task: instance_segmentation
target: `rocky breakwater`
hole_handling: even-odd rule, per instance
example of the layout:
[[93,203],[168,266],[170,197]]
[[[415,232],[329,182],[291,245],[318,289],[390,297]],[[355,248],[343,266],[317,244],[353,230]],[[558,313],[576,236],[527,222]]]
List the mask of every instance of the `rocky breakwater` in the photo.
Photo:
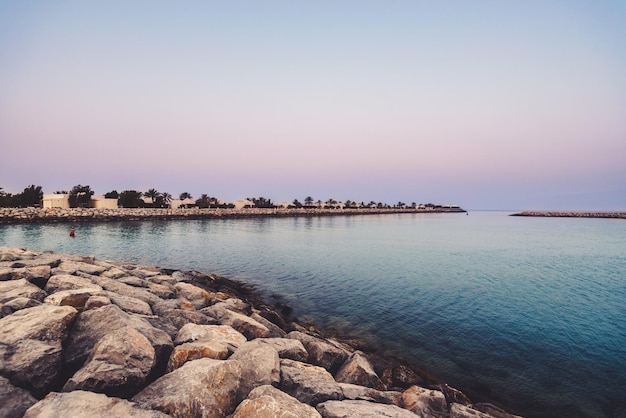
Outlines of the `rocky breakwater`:
[[112,221],[165,220],[194,219],[269,217],[267,216],[282,217],[325,216],[406,213],[461,213],[466,211],[458,208],[423,209],[401,208],[369,208],[347,209],[306,208],[283,209],[256,208],[236,209],[218,209],[183,208],[173,209],[135,208],[119,208],[113,209],[89,208],[0,208],[0,224],[30,223],[45,222],[89,222]]
[[402,362],[361,352],[344,343],[320,335],[300,325],[287,315],[290,309],[269,306],[247,286],[215,276],[101,261],[94,258],[0,248],[0,417],[99,417],[103,416],[176,417],[512,417],[492,404],[474,404],[461,392],[422,375]]
[[626,219],[626,212],[583,212],[561,211],[526,211],[513,214],[510,216],[535,217],[564,217],[587,218],[619,218]]

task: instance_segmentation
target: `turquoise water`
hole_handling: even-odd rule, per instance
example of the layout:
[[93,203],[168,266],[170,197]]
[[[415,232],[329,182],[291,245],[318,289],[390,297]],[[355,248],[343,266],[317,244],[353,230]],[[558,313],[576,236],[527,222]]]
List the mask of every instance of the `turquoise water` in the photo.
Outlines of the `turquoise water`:
[[[500,401],[528,417],[626,417],[626,220],[512,217],[500,212],[477,212],[468,214],[415,214],[338,217],[256,219],[85,224],[43,224],[0,226],[0,245],[88,255],[170,268],[211,272],[252,283],[266,294],[280,294],[298,316],[310,319],[322,326],[342,328],[348,336],[359,336],[387,353],[399,355],[430,370],[474,398],[483,396]],[[76,227],[76,238],[68,237],[69,227]]]

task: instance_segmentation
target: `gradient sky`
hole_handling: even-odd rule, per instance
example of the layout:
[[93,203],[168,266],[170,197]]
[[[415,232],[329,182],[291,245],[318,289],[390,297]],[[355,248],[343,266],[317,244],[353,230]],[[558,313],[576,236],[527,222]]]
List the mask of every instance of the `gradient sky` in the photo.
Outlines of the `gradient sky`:
[[626,1],[492,1],[378,1],[356,0],[324,1],[38,1],[0,0],[0,187],[15,194],[30,184],[41,185],[46,193],[89,184],[95,192],[156,189],[177,196],[186,190],[196,198],[203,193],[229,201],[261,195],[276,201],[313,199],[459,204],[468,209],[626,209]]

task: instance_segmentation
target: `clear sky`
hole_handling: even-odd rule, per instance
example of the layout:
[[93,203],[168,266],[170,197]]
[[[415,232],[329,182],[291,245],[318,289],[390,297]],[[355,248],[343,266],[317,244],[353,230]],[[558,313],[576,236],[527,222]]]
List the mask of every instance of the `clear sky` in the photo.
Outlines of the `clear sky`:
[[202,192],[228,201],[255,196],[280,201],[306,198],[367,201],[459,204],[467,209],[626,209],[626,2],[621,0],[405,1],[332,0],[310,1],[38,1],[0,0],[0,187],[15,194],[30,184],[41,185],[46,193],[88,184],[98,195],[115,190],[155,188],[176,196],[185,191],[197,198]]

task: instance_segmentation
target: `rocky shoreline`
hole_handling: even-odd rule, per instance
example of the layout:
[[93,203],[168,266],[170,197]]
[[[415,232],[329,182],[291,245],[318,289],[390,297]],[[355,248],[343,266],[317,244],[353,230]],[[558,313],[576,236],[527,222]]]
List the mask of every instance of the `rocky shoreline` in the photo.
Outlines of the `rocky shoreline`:
[[344,342],[328,337],[290,317],[290,308],[280,305],[270,306],[249,286],[217,276],[105,261],[96,258],[0,247],[0,367],[0,417],[96,417],[105,416],[164,417],[416,417],[514,417],[495,405],[472,402],[466,395],[403,361],[361,351]]
[[565,211],[523,211],[523,212],[511,214],[510,216],[540,217],[565,217],[588,218],[617,218],[626,219],[626,212],[587,212]]
[[426,209],[400,208],[319,209],[307,209],[303,208],[291,209],[265,209],[261,208],[235,209],[209,209],[189,208],[169,209],[135,208],[102,209],[88,208],[0,208],[0,224],[28,223],[39,222],[78,222],[113,221],[171,220],[190,219],[252,218],[257,217],[284,217],[339,216],[362,215],[404,213],[462,213],[466,211],[459,208]]

